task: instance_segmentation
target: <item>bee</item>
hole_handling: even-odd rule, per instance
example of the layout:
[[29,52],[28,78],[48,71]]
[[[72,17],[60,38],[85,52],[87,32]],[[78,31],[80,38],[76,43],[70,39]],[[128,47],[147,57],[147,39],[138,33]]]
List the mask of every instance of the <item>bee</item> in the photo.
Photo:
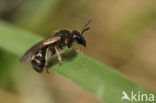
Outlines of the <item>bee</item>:
[[27,62],[29,59],[31,63],[34,70],[39,73],[42,73],[44,68],[46,68],[47,73],[49,73],[48,68],[48,64],[50,60],[50,57],[56,54],[58,55],[58,59],[61,66],[62,60],[62,56],[60,51],[66,48],[70,48],[75,51],[80,52],[80,49],[76,48],[76,44],[79,44],[85,47],[86,47],[86,41],[83,35],[85,31],[89,30],[88,24],[90,24],[91,20],[89,20],[84,26],[84,27],[81,32],[77,31],[78,30],[73,30],[71,31],[66,29],[62,30],[60,30],[54,33],[54,34],[47,38],[39,42],[33,46],[20,58],[20,62]]

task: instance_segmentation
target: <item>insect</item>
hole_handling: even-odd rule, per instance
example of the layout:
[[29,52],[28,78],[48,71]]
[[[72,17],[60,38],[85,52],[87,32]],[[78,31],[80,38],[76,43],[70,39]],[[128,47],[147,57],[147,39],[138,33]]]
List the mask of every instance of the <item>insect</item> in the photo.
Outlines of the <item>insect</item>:
[[62,59],[62,57],[60,51],[66,48],[71,48],[73,50],[79,51],[79,49],[77,49],[75,44],[79,44],[84,46],[85,48],[86,46],[86,41],[83,35],[85,31],[89,30],[88,24],[92,21],[90,19],[85,25],[81,32],[80,32],[76,30],[72,30],[72,31],[66,29],[62,30],[60,30],[54,33],[54,34],[38,43],[33,46],[22,56],[20,60],[21,62],[25,62],[29,59],[30,59],[33,69],[39,73],[43,72],[43,69],[46,68],[47,73],[49,73],[48,68],[48,62],[50,61],[50,57],[56,53],[57,53],[58,57],[58,59],[61,65]]

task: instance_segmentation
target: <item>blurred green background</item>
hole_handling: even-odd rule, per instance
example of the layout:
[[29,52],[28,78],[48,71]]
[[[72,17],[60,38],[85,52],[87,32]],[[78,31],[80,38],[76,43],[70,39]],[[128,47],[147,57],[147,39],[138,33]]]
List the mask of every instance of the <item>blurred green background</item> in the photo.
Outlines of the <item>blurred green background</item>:
[[[0,14],[1,20],[5,21],[26,30],[40,35],[46,37],[52,34],[56,30],[65,28],[81,30],[86,22],[90,19],[92,20],[91,29],[85,36],[87,40],[87,48],[80,48],[83,50],[84,54],[97,60],[114,68],[118,71],[141,84],[155,91],[156,91],[156,5],[156,1],[152,0],[0,0]],[[70,81],[69,80],[54,72],[49,75],[45,74],[38,74],[31,69],[31,65],[22,65],[18,62],[13,60],[13,58],[18,58],[7,52],[0,50],[0,101],[3,100],[0,103],[101,103],[97,99]]]

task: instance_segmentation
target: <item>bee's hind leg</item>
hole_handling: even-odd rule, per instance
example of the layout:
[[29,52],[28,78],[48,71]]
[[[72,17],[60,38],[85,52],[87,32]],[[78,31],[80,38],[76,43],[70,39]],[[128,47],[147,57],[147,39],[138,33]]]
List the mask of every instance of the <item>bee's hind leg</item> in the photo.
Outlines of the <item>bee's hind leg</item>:
[[50,60],[51,54],[51,52],[49,48],[47,48],[45,58],[45,68],[48,74],[49,72],[48,66],[50,65],[48,65]]
[[60,63],[59,65],[63,64],[62,63],[62,56],[59,48],[57,47],[55,47],[55,50],[58,56],[58,59]]

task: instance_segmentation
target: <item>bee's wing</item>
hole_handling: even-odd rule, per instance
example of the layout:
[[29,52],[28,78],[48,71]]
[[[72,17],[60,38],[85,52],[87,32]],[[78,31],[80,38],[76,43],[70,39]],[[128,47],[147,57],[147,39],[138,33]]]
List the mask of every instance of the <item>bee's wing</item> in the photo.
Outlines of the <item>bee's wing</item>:
[[20,62],[25,62],[29,59],[28,58],[32,56],[32,54],[47,46],[48,46],[60,40],[60,37],[50,37],[52,38],[48,38],[44,40],[43,40],[40,42],[39,42],[33,46],[20,58]]

